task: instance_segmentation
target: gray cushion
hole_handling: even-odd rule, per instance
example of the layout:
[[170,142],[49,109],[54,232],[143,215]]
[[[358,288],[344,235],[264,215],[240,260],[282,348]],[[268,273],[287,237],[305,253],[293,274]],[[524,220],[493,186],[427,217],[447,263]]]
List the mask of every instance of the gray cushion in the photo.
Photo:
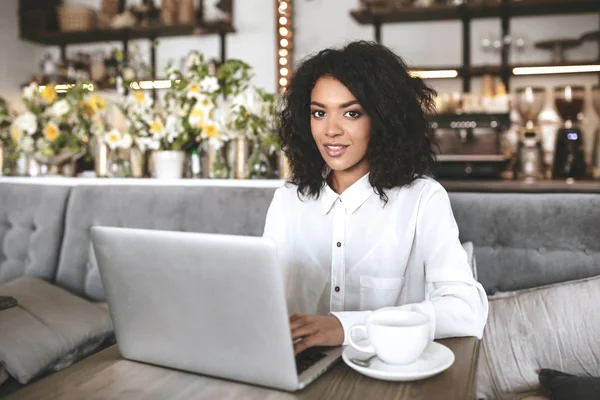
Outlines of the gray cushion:
[[90,228],[94,225],[198,232],[246,235],[258,236],[262,234],[266,213],[275,189],[246,188],[162,186],[151,187],[145,186],[81,186],[73,188],[68,207],[62,254],[57,276],[57,283],[76,293],[95,300],[104,300],[104,294],[90,240]]
[[600,307],[600,276],[542,287],[511,292],[498,293],[489,297],[489,315],[481,346],[477,381],[479,398],[488,399],[514,399],[514,393],[524,393],[540,389],[538,373],[542,368],[556,369],[572,374],[587,376],[598,376],[598,361],[600,357]]
[[21,184],[0,183],[0,283],[7,282],[25,275],[37,276],[46,279],[53,279],[58,265],[60,247],[63,233],[65,209],[70,188],[65,186],[52,186]]
[[68,366],[94,351],[112,337],[112,323],[107,309],[96,304],[91,303],[49,283],[34,277],[23,277],[0,286],[0,292],[16,298],[20,302],[18,306],[0,312],[0,363],[12,377],[23,384],[48,371],[56,371]]
[[479,279],[488,293],[516,290],[600,275],[600,199],[599,194],[511,194],[451,193],[450,197],[454,214],[460,231],[461,241],[473,241],[477,258]]

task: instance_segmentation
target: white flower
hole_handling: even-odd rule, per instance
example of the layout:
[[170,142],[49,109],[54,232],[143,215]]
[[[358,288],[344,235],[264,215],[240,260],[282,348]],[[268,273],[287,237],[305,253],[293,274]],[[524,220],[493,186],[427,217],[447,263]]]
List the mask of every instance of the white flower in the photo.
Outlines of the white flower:
[[194,98],[198,99],[203,96],[201,93],[201,85],[197,81],[193,81],[188,84],[187,89],[186,97],[189,99]]
[[191,70],[196,68],[202,65],[203,61],[201,54],[197,52],[191,52],[186,61],[186,68],[187,70]]
[[124,134],[123,134],[119,144],[119,148],[124,149],[129,149],[132,147],[133,143],[133,139],[131,135],[127,133],[126,133]]
[[104,135],[104,141],[112,151],[118,148],[120,143],[121,143],[122,137],[121,133],[116,129],[112,129]]
[[183,125],[181,121],[177,116],[172,115],[167,117],[165,130],[166,129],[168,141],[172,142],[184,132]]
[[203,109],[199,107],[194,107],[191,111],[188,120],[191,126],[197,128],[202,128],[208,118],[208,112]]
[[203,110],[207,113],[211,113],[210,112],[215,106],[215,105],[211,99],[211,98],[207,96],[202,95],[198,97],[197,96],[197,101],[195,105],[195,107],[199,108]]
[[217,137],[215,138],[213,138],[209,139],[209,144],[218,150],[222,147],[224,143]]
[[24,136],[26,137],[23,137],[18,146],[25,153],[33,153],[35,150],[34,143],[35,145],[34,140],[33,138],[29,136]]
[[39,87],[37,83],[33,82],[32,83],[23,89],[23,96],[25,100],[31,100],[35,98],[35,97],[39,95]]
[[35,142],[37,150],[39,151],[45,148],[49,147],[49,142],[47,142],[44,138],[40,138]]
[[59,118],[63,116],[69,112],[70,108],[70,106],[67,100],[63,99],[58,101],[51,107],[51,111],[52,115]]
[[146,149],[154,150],[158,150],[160,147],[160,141],[156,140],[152,138],[136,138],[135,142],[142,152],[146,151]]
[[202,91],[202,92],[209,93],[213,93],[219,90],[220,86],[219,87],[218,79],[215,77],[205,77],[200,83],[200,87]]
[[35,133],[37,129],[38,122],[36,117],[33,113],[29,112],[24,112],[26,113],[22,114],[15,119],[15,124],[20,130],[25,132],[31,135]]
[[149,124],[149,131],[152,136],[156,139],[160,139],[164,137],[166,134],[165,128],[162,121],[158,118],[157,118]]

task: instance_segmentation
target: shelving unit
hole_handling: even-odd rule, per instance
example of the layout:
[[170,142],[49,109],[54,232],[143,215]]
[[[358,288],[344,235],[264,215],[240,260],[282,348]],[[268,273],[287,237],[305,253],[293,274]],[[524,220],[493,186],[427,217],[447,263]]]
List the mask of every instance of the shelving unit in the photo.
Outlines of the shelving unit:
[[[501,64],[496,66],[472,67],[471,62],[471,21],[475,19],[490,18],[500,18],[502,38],[510,34],[510,20],[514,17],[571,14],[592,12],[600,14],[600,0],[523,0],[519,1],[499,0],[497,3],[470,3],[457,6],[445,5],[437,5],[429,7],[410,7],[394,9],[389,11],[377,11],[365,9],[351,11],[351,15],[361,25],[373,25],[375,39],[378,43],[382,42],[381,28],[383,24],[417,22],[458,20],[462,21],[462,65],[451,67],[438,67],[434,69],[453,69],[459,72],[458,76],[463,79],[463,92],[470,92],[470,78],[488,73],[500,76],[508,89],[513,68],[521,65],[509,65],[509,46],[505,44],[501,51]],[[563,64],[552,64],[551,66],[583,65],[585,62],[570,62]],[[600,65],[600,44],[599,47],[599,58],[588,63]],[[542,65],[527,65],[532,67]]]
[[[109,42],[118,42],[122,43],[124,61],[128,60],[129,41],[134,40],[146,39],[150,41],[151,45],[150,57],[152,72],[151,80],[157,80],[156,69],[157,60],[156,49],[157,39],[167,37],[218,35],[220,39],[220,56],[221,62],[225,62],[227,55],[227,45],[226,36],[230,33],[234,33],[235,29],[231,22],[218,21],[214,22],[206,22],[202,21],[203,12],[202,7],[203,1],[199,1],[200,7],[197,11],[197,18],[199,22],[195,24],[137,26],[132,28],[116,29],[96,29],[88,31],[66,32],[59,31],[38,33],[34,35],[23,34],[23,29],[21,35],[23,39],[46,46],[60,46],[61,60],[66,60],[66,49],[68,45]],[[123,12],[125,8],[125,0],[119,0],[119,12]],[[233,1],[232,1],[229,21],[233,21]],[[111,89],[106,87],[102,89]]]

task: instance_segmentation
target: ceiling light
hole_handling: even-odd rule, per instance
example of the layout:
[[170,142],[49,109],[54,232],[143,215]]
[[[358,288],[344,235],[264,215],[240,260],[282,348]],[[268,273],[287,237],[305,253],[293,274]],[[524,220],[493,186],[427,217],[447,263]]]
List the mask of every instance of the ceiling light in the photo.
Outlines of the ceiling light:
[[600,65],[575,65],[571,66],[552,66],[530,67],[517,67],[512,70],[514,75],[535,75],[552,74],[575,73],[579,73],[600,72]]
[[458,76],[458,70],[413,70],[409,73],[414,77],[418,77],[422,79],[433,79],[450,78],[454,78]]

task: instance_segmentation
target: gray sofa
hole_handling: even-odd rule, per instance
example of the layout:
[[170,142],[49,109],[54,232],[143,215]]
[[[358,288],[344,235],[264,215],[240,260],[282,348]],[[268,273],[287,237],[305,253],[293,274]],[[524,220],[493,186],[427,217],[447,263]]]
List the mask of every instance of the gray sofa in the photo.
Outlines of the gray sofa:
[[[38,277],[91,302],[103,302],[104,294],[90,242],[90,227],[96,225],[249,235],[262,235],[265,215],[274,192],[274,188],[252,188],[200,186],[114,186],[100,185],[50,186],[1,182],[0,187],[0,296],[2,292],[2,285],[24,276]],[[502,293],[559,284],[600,275],[600,194],[510,194],[450,193],[454,213],[460,229],[461,240],[474,242],[479,279],[491,298]],[[494,355],[511,350],[499,348],[486,350],[486,336],[482,344],[487,364],[493,364]],[[0,394],[15,390],[19,386],[10,381],[0,387]],[[493,379],[484,376],[485,385],[493,384]]]

